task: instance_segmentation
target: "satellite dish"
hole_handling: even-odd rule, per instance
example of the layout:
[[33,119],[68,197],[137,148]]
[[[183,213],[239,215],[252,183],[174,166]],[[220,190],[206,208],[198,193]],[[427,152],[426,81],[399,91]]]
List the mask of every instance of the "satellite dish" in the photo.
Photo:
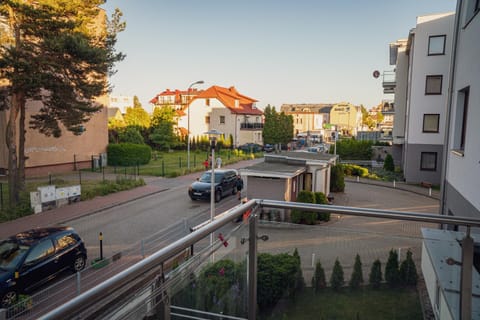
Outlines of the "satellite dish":
[[376,69],[373,73],[373,77],[376,78],[378,78],[380,76],[380,72],[377,70]]

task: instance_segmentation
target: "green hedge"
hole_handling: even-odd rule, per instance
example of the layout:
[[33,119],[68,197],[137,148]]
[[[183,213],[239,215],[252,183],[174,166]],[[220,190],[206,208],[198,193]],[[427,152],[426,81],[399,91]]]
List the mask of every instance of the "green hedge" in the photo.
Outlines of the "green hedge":
[[108,157],[108,165],[113,166],[126,166],[141,165],[148,164],[151,158],[152,150],[148,145],[143,145],[127,143],[123,143],[119,144],[109,144],[107,149]]

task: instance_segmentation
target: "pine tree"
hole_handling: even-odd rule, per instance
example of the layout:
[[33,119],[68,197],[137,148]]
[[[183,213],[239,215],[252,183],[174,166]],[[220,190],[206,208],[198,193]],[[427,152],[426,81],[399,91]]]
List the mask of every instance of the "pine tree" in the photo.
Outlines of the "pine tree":
[[331,287],[336,291],[340,290],[344,284],[344,272],[342,267],[338,259],[339,258],[337,258],[334,265],[331,277],[330,282]]
[[326,287],[326,281],[325,272],[322,266],[320,260],[316,263],[314,276],[312,279],[312,286],[316,294]]
[[399,271],[398,259],[398,255],[396,251],[392,249],[389,253],[389,257],[386,264],[385,271],[385,279],[389,286],[392,287],[396,287],[399,283],[400,276]]
[[376,259],[372,265],[369,277],[369,282],[372,288],[379,288],[382,281],[381,263],[379,259]]
[[384,161],[383,169],[387,170],[385,171],[389,171],[393,172],[395,169],[394,162],[393,158],[391,154],[387,154],[387,155]]
[[114,74],[113,65],[124,58],[123,54],[115,52],[116,34],[124,30],[125,24],[120,21],[122,13],[117,10],[108,22],[100,6],[104,4],[105,0],[39,0],[35,1],[1,0],[0,5],[0,15],[6,22],[6,27],[7,41],[0,42],[0,74],[5,83],[0,90],[0,110],[9,110],[8,124],[4,127],[8,152],[9,190],[10,205],[15,206],[19,201],[20,192],[25,189],[25,140],[26,104],[29,99],[43,104],[38,113],[33,115],[28,124],[46,136],[61,137],[63,128],[77,135],[83,134],[83,124],[102,108],[94,100],[108,91],[108,76]]
[[402,284],[408,286],[416,286],[418,277],[416,267],[412,257],[412,251],[408,250],[406,255],[406,259],[401,263],[400,268],[400,279]]
[[352,289],[356,289],[364,282],[363,277],[362,264],[360,258],[361,257],[357,254],[355,258],[355,261],[353,270],[349,285]]

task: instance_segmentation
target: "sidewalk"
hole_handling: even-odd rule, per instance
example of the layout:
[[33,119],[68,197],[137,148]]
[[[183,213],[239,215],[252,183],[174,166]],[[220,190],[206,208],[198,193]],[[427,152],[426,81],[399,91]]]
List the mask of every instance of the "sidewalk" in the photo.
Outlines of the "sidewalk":
[[441,195],[439,190],[428,188],[422,187],[420,186],[397,181],[396,182],[392,182],[376,180],[368,179],[357,177],[356,178],[352,177],[345,177],[345,181],[356,183],[360,183],[381,186],[411,192],[439,200]]

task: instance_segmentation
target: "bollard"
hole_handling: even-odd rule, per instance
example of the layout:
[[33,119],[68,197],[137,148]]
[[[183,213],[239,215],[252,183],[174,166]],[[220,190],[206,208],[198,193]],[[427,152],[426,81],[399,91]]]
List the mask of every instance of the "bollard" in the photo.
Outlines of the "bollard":
[[315,253],[312,253],[312,268],[316,267],[315,266]]
[[76,274],[76,283],[77,295],[80,295],[81,291],[81,274],[82,273],[78,272]]
[[432,194],[432,189],[430,186],[429,191],[429,195],[431,198]]
[[81,186],[82,183],[81,170],[77,171],[79,172],[79,183]]
[[51,173],[48,174],[49,178],[49,185],[52,185],[52,178]]
[[394,178],[393,183],[393,188],[396,188],[396,182]]
[[359,176],[356,177],[357,182],[359,182]]
[[103,260],[103,234],[101,231],[99,234],[99,238],[100,254],[100,260]]

